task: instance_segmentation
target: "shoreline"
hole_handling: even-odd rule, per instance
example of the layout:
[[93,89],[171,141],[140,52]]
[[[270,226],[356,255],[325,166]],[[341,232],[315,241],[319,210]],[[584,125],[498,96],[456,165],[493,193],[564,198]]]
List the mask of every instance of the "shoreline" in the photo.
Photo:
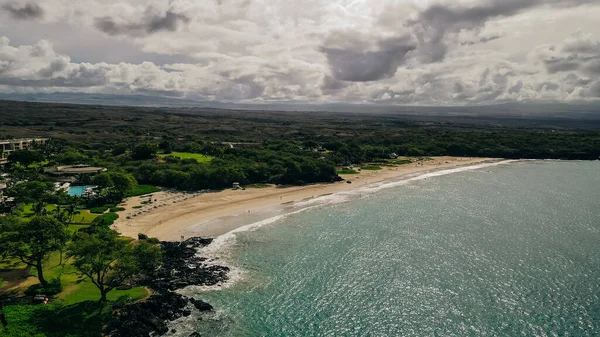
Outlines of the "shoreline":
[[285,187],[249,188],[245,190],[229,190],[199,194],[192,194],[165,192],[153,193],[152,198],[155,206],[147,206],[145,212],[128,220],[127,215],[137,211],[134,207],[147,198],[135,197],[127,199],[122,205],[127,210],[120,213],[120,217],[111,227],[123,235],[136,238],[139,232],[166,241],[181,240],[181,236],[217,237],[256,221],[254,215],[271,209],[287,207],[337,193],[355,190],[380,183],[397,182],[409,179],[415,176],[444,170],[460,168],[503,161],[503,159],[489,158],[434,157],[432,159],[393,167],[384,167],[378,171],[363,170],[358,174],[340,175],[345,181],[301,186]]

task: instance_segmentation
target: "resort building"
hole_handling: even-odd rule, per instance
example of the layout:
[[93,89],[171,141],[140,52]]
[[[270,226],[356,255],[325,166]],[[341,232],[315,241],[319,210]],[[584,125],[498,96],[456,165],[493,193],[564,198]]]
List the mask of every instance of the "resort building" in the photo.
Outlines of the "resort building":
[[44,170],[46,171],[44,172],[51,176],[58,177],[71,176],[92,175],[107,171],[107,169],[103,167],[93,167],[88,165],[80,164],[78,165],[60,166]]
[[27,150],[31,148],[35,144],[44,144],[50,139],[46,138],[25,138],[21,139],[0,140],[0,165],[7,163],[8,156],[14,151],[23,150]]

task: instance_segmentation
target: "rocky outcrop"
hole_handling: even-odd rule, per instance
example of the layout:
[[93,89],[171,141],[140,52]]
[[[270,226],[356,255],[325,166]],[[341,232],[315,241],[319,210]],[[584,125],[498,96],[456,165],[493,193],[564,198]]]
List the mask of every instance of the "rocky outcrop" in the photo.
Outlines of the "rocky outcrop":
[[[161,242],[163,253],[163,264],[161,268],[140,283],[152,289],[157,294],[150,296],[147,300],[127,305],[117,309],[105,330],[106,335],[117,337],[135,337],[158,336],[169,333],[168,322],[191,315],[192,310],[205,311],[212,311],[214,307],[203,301],[178,294],[173,291],[190,286],[214,285],[227,281],[229,268],[222,266],[207,264],[207,259],[197,256],[198,249],[211,243],[213,239],[203,238],[191,238],[183,242]],[[189,336],[200,336],[196,332]]]
[[205,285],[209,286],[221,283],[227,280],[228,267],[208,264],[206,258],[197,256],[197,250],[211,243],[213,239],[203,238],[190,238],[182,243],[178,242],[161,242],[163,253],[163,266],[153,275],[149,277],[146,285],[157,291],[163,291],[180,289],[192,285],[200,286]]

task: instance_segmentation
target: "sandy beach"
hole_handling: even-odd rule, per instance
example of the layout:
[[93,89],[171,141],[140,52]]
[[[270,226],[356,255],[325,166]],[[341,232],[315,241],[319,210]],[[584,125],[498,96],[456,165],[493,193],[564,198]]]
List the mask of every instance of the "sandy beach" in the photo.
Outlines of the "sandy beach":
[[[223,218],[258,212],[262,210],[282,205],[287,205],[329,194],[346,191],[385,181],[396,181],[418,174],[479,164],[499,160],[490,158],[473,158],[435,157],[429,160],[393,167],[384,167],[378,171],[363,170],[360,174],[342,175],[344,179],[353,182],[350,184],[345,181],[327,184],[318,184],[305,186],[283,187],[250,188],[243,190],[235,190],[231,189],[218,192],[202,193],[187,193],[157,192],[152,195],[153,204],[141,205],[149,197],[136,197],[126,200],[121,206],[127,209],[120,213],[120,217],[112,227],[122,234],[135,238],[141,233],[164,240],[179,240],[183,234],[190,235],[189,227],[194,226],[193,235],[198,236],[213,237],[221,235],[241,226],[239,222],[216,221]],[[132,216],[135,212],[139,215]]]

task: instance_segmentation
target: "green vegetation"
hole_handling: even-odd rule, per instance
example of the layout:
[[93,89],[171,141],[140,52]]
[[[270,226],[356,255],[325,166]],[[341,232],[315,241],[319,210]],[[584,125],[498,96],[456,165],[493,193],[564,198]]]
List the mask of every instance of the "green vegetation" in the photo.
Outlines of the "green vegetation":
[[342,169],[344,170],[340,170],[336,171],[337,174],[342,175],[355,174],[359,174],[359,172],[355,170],[351,169]]
[[78,224],[88,224],[92,222],[97,216],[98,218],[98,214],[93,214],[88,210],[83,210],[74,216],[73,223]]
[[96,188],[99,192],[99,198],[97,199],[107,202],[111,202],[118,203],[124,198],[132,193],[137,185],[137,182],[131,174],[121,172],[109,171],[111,172],[106,172],[95,175],[92,179],[92,183],[97,186]]
[[272,185],[261,183],[257,183],[253,184],[250,184],[245,186],[245,188],[257,188],[255,189],[267,188],[271,186]]
[[114,222],[116,220],[119,218],[119,215],[111,212],[112,213],[106,213],[99,216],[94,219],[91,223],[92,226],[100,226],[107,227],[111,226]]
[[147,185],[140,184],[135,187],[134,191],[129,195],[132,196],[137,196],[149,194],[153,193],[158,192],[161,190],[155,186]]
[[373,165],[368,165],[366,166],[361,166],[361,170],[368,170],[373,171],[379,170],[383,169],[379,166]]
[[2,333],[2,337],[23,337],[27,336],[44,337],[82,336],[89,337],[98,337],[102,336],[102,329],[106,322],[110,317],[112,310],[111,305],[104,305],[96,301],[87,301],[74,304],[55,303],[46,305],[10,305],[5,307],[5,311],[9,325],[7,329]]
[[181,159],[193,159],[197,161],[199,163],[205,163],[209,162],[215,158],[211,156],[198,153],[180,152],[170,152],[172,153],[159,154],[159,156],[164,158],[165,157],[170,156],[175,157]]
[[144,206],[138,205],[131,207],[134,209],[140,209]]
[[117,232],[110,230],[98,230],[94,233],[87,233],[83,231],[76,233],[68,249],[68,256],[73,258],[73,267],[92,281],[101,293],[100,302],[107,302],[107,294],[117,287],[125,285],[136,275],[153,270],[160,263],[161,253],[158,247],[144,241],[134,245],[119,237]]
[[[109,229],[123,208],[117,206],[125,197],[150,194],[160,190],[157,186],[182,190],[226,189],[236,182],[248,188],[262,188],[272,185],[299,185],[340,180],[339,174],[358,174],[356,170],[335,170],[340,167],[359,166],[363,170],[380,170],[382,166],[405,165],[434,156],[577,159],[594,160],[600,158],[600,131],[585,122],[570,124],[559,119],[547,120],[537,118],[508,120],[492,119],[470,124],[455,116],[450,119],[431,119],[391,114],[332,114],[312,112],[252,112],[221,110],[111,107],[9,102],[0,101],[0,139],[39,136],[53,138],[45,145],[36,145],[30,150],[12,152],[3,171],[13,179],[5,194],[16,199],[16,206],[1,207],[9,216],[0,216],[0,268],[22,269],[29,265],[31,275],[40,279],[40,285],[23,284],[18,293],[56,293],[52,304],[44,306],[12,305],[5,308],[12,328],[6,336],[100,336],[102,327],[110,316],[112,303],[122,296],[137,299],[146,297],[146,290],[135,283],[157,264],[160,254],[156,239],[148,239],[143,243],[123,238]],[[78,163],[107,168],[106,172],[92,176],[77,176],[77,184],[97,186],[97,196],[73,197],[62,191],[54,191],[52,179],[43,169],[47,166],[68,165]],[[132,287],[128,290],[118,290],[121,286]]]
[[5,258],[14,258],[18,259],[23,263],[36,269],[38,279],[43,287],[47,287],[48,283],[43,273],[43,262],[52,252],[63,249],[69,238],[69,234],[64,225],[53,218],[48,216],[37,216],[26,222],[19,221],[17,218],[7,217],[0,224],[0,257]]
[[408,159],[398,159],[400,160],[395,160],[391,162],[392,164],[397,165],[404,165],[411,164],[412,162],[412,160]]
[[110,208],[105,205],[104,206],[94,207],[89,210],[91,213],[98,214],[102,214],[108,210]]

